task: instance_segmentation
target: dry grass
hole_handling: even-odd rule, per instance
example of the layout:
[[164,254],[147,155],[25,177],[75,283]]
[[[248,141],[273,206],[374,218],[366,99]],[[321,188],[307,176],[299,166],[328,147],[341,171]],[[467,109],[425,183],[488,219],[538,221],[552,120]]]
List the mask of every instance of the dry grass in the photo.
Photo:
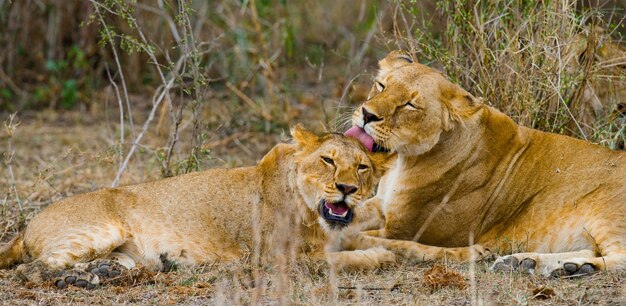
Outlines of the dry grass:
[[[286,300],[288,304],[317,305],[359,304],[374,305],[386,304],[403,305],[470,305],[474,296],[476,304],[489,305],[531,304],[536,305],[579,305],[588,304],[619,305],[626,302],[624,282],[626,275],[601,272],[581,279],[548,279],[532,276],[513,274],[495,274],[487,271],[488,263],[479,263],[476,268],[477,282],[476,290],[472,291],[467,287],[463,289],[453,286],[446,286],[433,290],[423,282],[434,269],[430,263],[407,266],[401,265],[384,270],[365,273],[342,274],[332,278],[328,274],[326,263],[300,259],[287,275],[292,290],[285,292],[276,289],[276,275],[269,274],[262,280],[263,292],[259,298],[250,263],[238,262],[185,269],[167,273],[156,273],[137,269],[130,271],[130,275],[109,281],[97,289],[90,291],[73,288],[64,290],[19,283],[9,271],[2,271],[0,278],[0,295],[4,303],[12,305],[77,303],[84,304],[204,304],[217,304],[228,305],[249,304],[255,301],[261,304],[275,304]],[[468,265],[448,264],[439,268],[466,280],[469,273]]]
[[[579,1],[515,1],[505,0],[483,1],[444,1],[437,1],[437,7],[403,5],[398,19],[412,22],[399,22],[394,28],[395,38],[391,43],[413,51],[419,60],[441,69],[454,81],[487,103],[505,112],[522,125],[551,132],[569,135],[605,145],[611,148],[623,148],[625,134],[623,122],[614,120],[616,110],[626,96],[626,49],[615,39],[623,28],[624,10],[607,3],[602,7],[597,4],[585,6]],[[420,20],[424,9],[437,12]]]
[[464,277],[459,273],[452,269],[448,269],[448,268],[438,264],[435,264],[428,270],[424,273],[423,278],[423,284],[433,292],[447,287],[454,288],[462,290],[467,288],[467,283]]

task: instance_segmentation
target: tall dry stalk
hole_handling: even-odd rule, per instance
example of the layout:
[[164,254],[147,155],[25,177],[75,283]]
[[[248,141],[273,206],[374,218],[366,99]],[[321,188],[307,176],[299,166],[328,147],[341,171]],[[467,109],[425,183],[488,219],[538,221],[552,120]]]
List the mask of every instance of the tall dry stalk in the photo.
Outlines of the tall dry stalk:
[[8,120],[4,122],[5,131],[7,136],[7,150],[4,154],[4,163],[6,167],[8,178],[10,185],[10,189],[13,196],[18,207],[19,212],[21,213],[23,209],[22,202],[20,198],[16,183],[15,177],[13,169],[13,159],[15,152],[13,146],[12,140],[14,133],[16,129],[20,123],[16,119],[16,113],[10,115]]
[[514,1],[510,0],[480,1],[470,0],[462,1],[436,0],[437,13],[429,22],[418,24],[403,22],[408,18],[420,16],[420,11],[416,7],[405,3],[398,4],[403,8],[396,18],[396,45],[411,48],[419,60],[441,69],[453,80],[487,103],[505,112],[523,125],[551,132],[567,134],[606,144],[610,147],[615,147],[613,140],[615,132],[605,133],[608,119],[620,98],[611,97],[607,92],[612,85],[617,92],[626,86],[623,80],[626,73],[625,69],[608,69],[605,60],[617,60],[622,66],[626,61],[625,55],[607,55],[607,48],[619,48],[611,38],[611,32],[599,30],[599,26],[615,26],[601,22],[604,16],[601,10],[582,7],[575,1]]
[[[185,1],[179,1],[178,24],[173,25],[173,33],[183,33],[183,38],[177,40],[179,53],[178,59],[174,62],[167,57],[164,64],[157,56],[158,47],[148,38],[131,9],[126,2],[120,0],[104,4],[95,1],[91,1],[95,8],[95,13],[103,29],[105,43],[110,44],[115,60],[126,101],[130,119],[132,115],[126,89],[126,82],[123,75],[116,45],[117,38],[121,39],[122,46],[126,45],[127,49],[140,51],[144,53],[150,58],[162,84],[155,93],[155,98],[148,116],[139,133],[134,139],[130,148],[123,158],[111,186],[117,186],[131,159],[154,118],[159,107],[164,100],[168,102],[173,122],[172,131],[168,147],[163,162],[163,173],[165,177],[173,175],[171,162],[174,150],[179,140],[179,129],[183,116],[183,111],[186,105],[186,98],[181,98],[177,113],[173,113],[173,97],[170,93],[171,89],[181,86],[189,73],[193,79],[191,88],[180,88],[187,93],[193,93],[194,103],[198,102],[198,87],[204,84],[203,77],[199,72],[199,57],[206,53],[206,50],[198,50],[198,45],[192,34],[190,17],[189,16],[190,10]],[[103,17],[103,10],[110,16],[125,20],[131,28],[135,30],[136,37],[114,32],[109,26]],[[197,136],[199,127],[197,116],[197,109],[194,109],[194,118]],[[197,156],[192,152],[190,160],[197,160]],[[121,144],[123,144],[123,133],[120,137]],[[122,115],[124,109],[120,108],[120,112]],[[168,72],[163,67],[169,67]],[[123,130],[123,120],[120,126]],[[193,139],[198,141],[199,136]],[[201,144],[196,144],[197,148]]]

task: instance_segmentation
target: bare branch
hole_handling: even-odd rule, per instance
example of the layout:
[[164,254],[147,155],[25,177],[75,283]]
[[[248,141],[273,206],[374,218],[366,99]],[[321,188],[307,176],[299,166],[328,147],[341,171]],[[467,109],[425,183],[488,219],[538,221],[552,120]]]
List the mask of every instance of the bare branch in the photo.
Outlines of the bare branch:
[[15,200],[18,205],[19,212],[21,213],[23,209],[22,203],[17,190],[15,178],[12,165],[12,160],[15,152],[12,147],[12,139],[14,131],[18,127],[20,123],[15,121],[16,113],[12,113],[14,114],[9,115],[9,119],[4,124],[5,128],[8,138],[8,146],[7,150],[4,154],[4,164],[6,165],[12,192],[14,196]]

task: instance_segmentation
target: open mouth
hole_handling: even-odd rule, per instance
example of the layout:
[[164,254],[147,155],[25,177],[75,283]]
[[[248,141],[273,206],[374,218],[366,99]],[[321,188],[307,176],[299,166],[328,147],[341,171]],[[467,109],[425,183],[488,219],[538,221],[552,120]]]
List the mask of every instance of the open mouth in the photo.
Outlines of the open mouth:
[[372,149],[372,152],[378,152],[389,153],[390,151],[389,149],[380,145],[376,143],[374,143],[374,145]]
[[339,227],[339,228],[347,226],[351,222],[353,218],[353,210],[349,208],[347,204],[343,201],[334,203],[321,199],[318,209],[319,213],[327,222],[331,227]]
[[387,153],[391,151],[387,148],[375,142],[373,138],[362,128],[358,126],[353,126],[344,133],[345,136],[351,137],[356,139],[363,144],[364,147],[371,152],[383,152]]

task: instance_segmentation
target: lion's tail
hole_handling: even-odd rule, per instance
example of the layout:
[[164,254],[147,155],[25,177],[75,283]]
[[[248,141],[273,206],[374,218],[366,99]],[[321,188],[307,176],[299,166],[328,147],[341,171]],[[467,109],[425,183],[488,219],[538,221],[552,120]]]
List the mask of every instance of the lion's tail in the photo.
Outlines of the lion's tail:
[[10,267],[21,262],[24,254],[24,247],[23,232],[21,232],[8,243],[0,247],[0,269],[5,269]]

